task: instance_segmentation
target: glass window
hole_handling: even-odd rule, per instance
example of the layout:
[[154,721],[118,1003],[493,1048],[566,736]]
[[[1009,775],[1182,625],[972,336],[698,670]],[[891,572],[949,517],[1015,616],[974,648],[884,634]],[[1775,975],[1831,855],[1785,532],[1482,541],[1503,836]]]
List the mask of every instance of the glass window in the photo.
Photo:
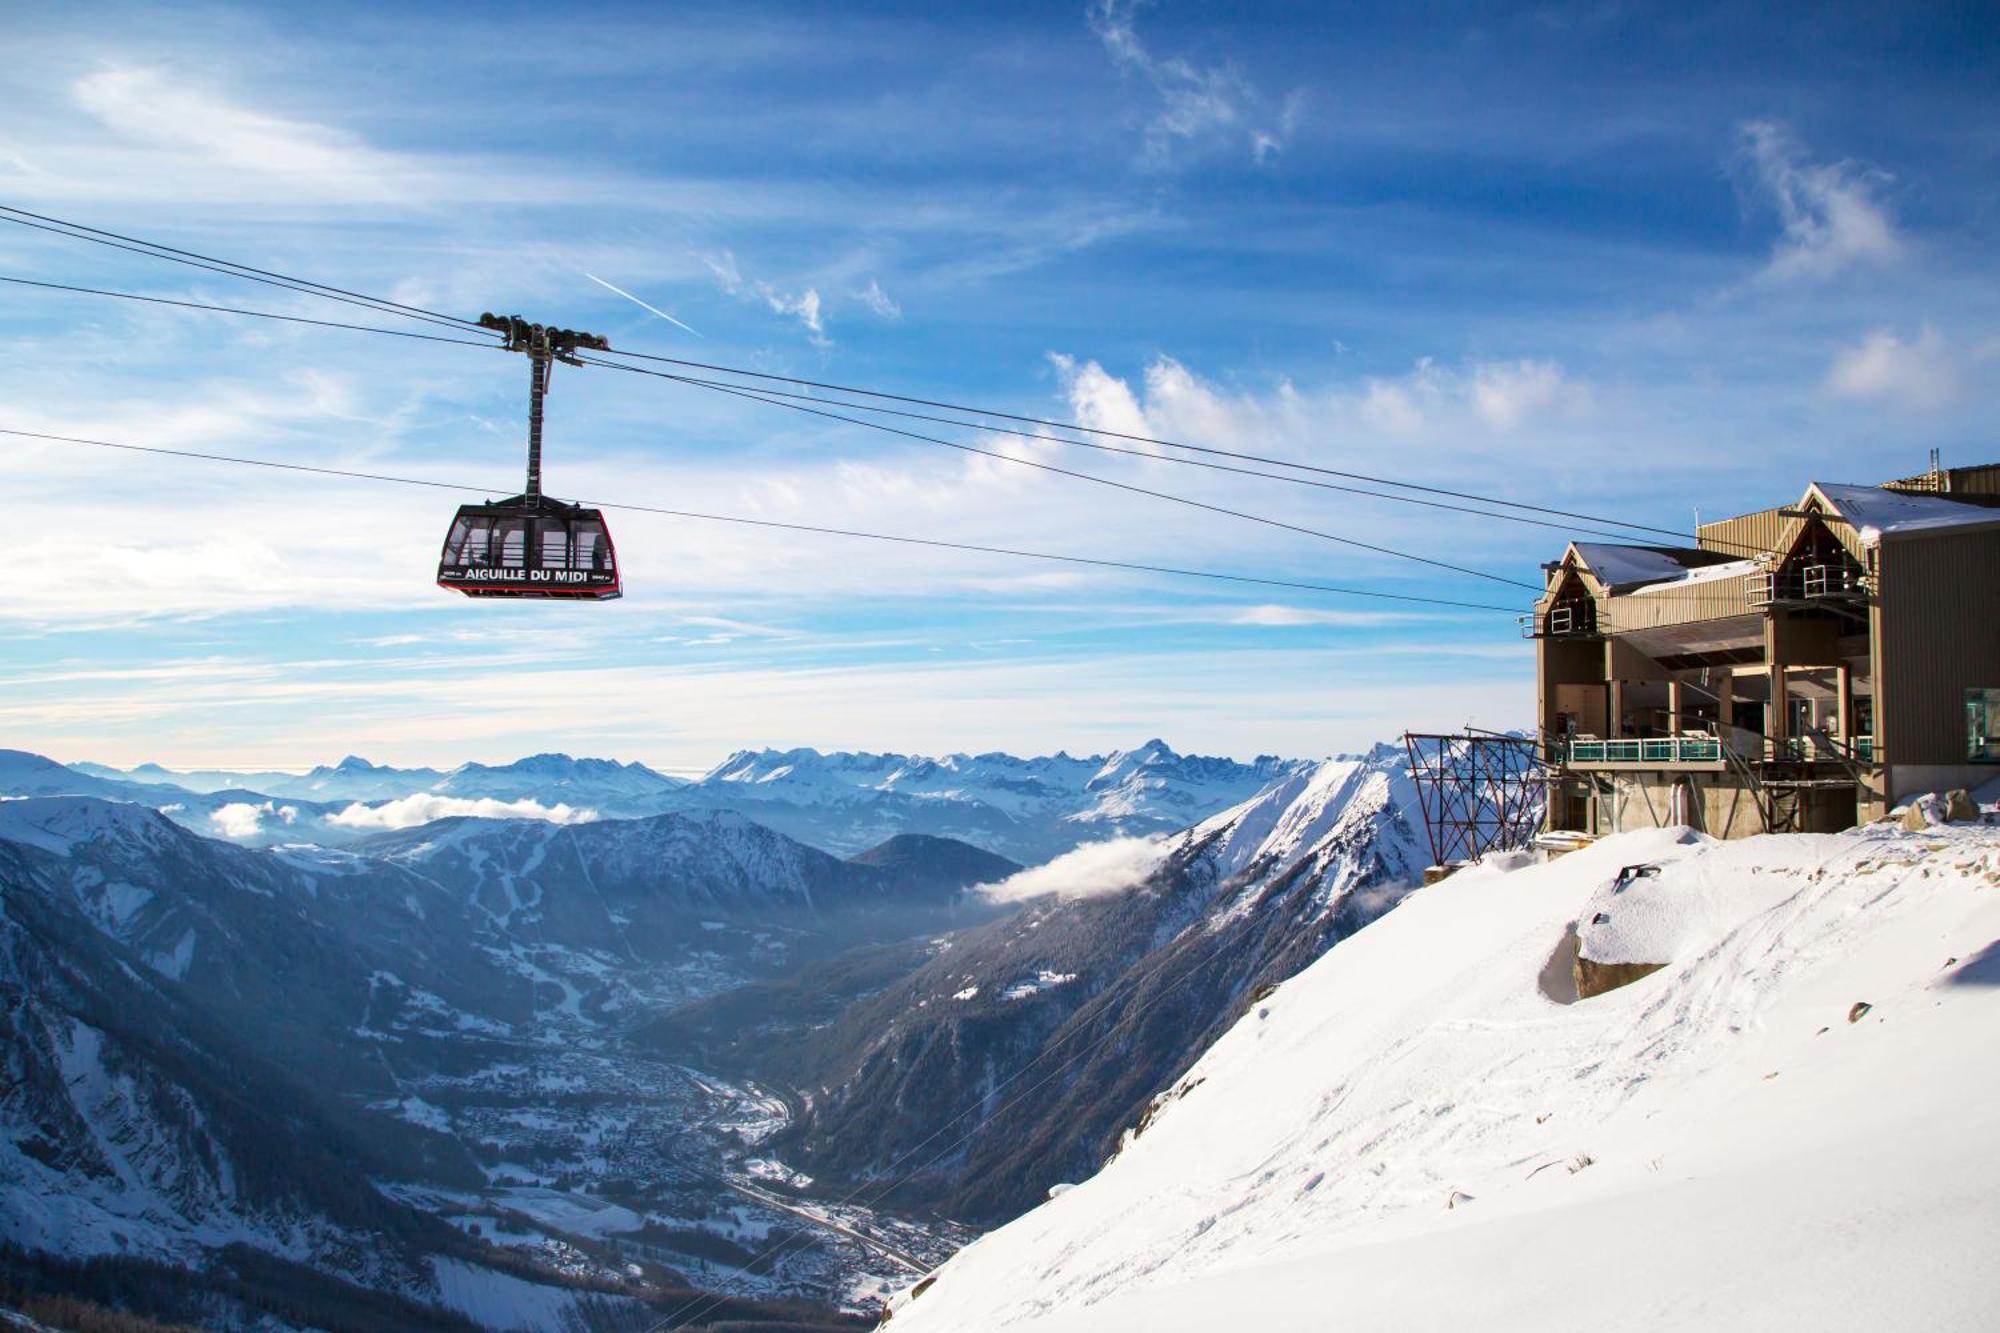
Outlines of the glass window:
[[568,567],[568,526],[560,519],[543,518],[537,521],[539,560],[540,567],[546,569],[564,569]]
[[586,521],[577,525],[574,532],[575,544],[575,568],[584,570],[601,571],[607,568],[607,548],[601,523]]
[[492,537],[492,557],[494,562],[502,566],[515,567],[524,565],[527,534],[527,519],[503,519],[495,522]]
[[2000,762],[2000,687],[1968,689],[1966,693],[1967,739],[1968,760],[1975,762]]
[[491,534],[491,521],[480,517],[473,517],[462,521],[466,527],[462,547],[454,553],[455,562],[470,567],[482,567],[491,563],[489,545]]
[[465,565],[465,547],[471,526],[465,518],[461,517],[455,520],[448,534],[444,550],[444,563],[451,565]]

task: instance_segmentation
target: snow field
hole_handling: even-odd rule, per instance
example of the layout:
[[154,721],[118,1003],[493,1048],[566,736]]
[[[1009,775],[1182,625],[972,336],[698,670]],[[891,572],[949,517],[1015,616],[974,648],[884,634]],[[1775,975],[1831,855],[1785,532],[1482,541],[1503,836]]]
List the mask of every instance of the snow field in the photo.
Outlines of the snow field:
[[[1715,843],[1682,829],[1621,835],[1542,867],[1477,866],[1423,891],[1337,947],[1248,1014],[1175,1085],[1186,1090],[1099,1175],[959,1253],[921,1298],[898,1301],[896,1333],[936,1329],[1491,1328],[1990,1329],[2000,1274],[2000,1072],[1992,1058],[2000,996],[2000,829],[1960,826],[1913,835],[1882,828]],[[1544,997],[1536,979],[1573,921],[1587,942],[1668,966],[1623,989],[1567,1006]],[[1621,866],[1656,862],[1662,873],[1611,893]]]

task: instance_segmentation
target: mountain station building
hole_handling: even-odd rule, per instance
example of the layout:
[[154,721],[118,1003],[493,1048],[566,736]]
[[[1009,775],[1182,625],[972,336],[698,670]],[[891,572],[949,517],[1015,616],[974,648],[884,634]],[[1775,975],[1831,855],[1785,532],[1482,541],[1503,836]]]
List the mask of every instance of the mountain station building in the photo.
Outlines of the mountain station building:
[[1537,645],[1538,721],[1549,779],[1548,829],[1596,834],[1683,823],[1724,838],[1770,831],[1831,831],[1872,819],[1913,794],[1979,785],[2000,776],[2000,463],[1869,485],[1809,484],[1795,503],[1698,526],[1693,547],[1574,543],[1546,569],[1546,592],[1523,625]]

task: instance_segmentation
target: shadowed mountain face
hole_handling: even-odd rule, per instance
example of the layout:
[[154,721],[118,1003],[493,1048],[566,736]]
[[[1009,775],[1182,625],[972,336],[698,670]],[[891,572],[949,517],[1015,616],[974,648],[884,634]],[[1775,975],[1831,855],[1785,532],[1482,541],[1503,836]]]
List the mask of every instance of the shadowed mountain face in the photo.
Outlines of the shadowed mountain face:
[[[5,1042],[6,1092],[0,1099],[0,1191],[6,1199],[4,1239],[65,1254],[126,1253],[192,1260],[217,1247],[243,1243],[392,1292],[415,1290],[424,1280],[420,1254],[458,1244],[451,1228],[385,1197],[369,1179],[428,1179],[465,1186],[480,1180],[470,1158],[449,1138],[361,1112],[304,1074],[315,1065],[272,1060],[284,1034],[243,1022],[236,1003],[208,1004],[193,986],[163,974],[148,952],[145,889],[101,873],[150,851],[171,855],[184,834],[154,814],[92,804],[54,822],[105,854],[74,863],[44,829],[38,845],[0,839],[0,1038]],[[202,918],[213,931],[218,916],[192,897],[154,910],[158,917]],[[264,885],[241,879],[229,891],[255,895]],[[225,996],[235,983],[217,975]]]
[[1329,761],[1291,774],[1252,800],[1171,840],[1142,883],[1084,897],[1037,899],[1007,918],[930,942],[911,971],[915,945],[845,955],[758,994],[741,992],[679,1012],[653,1030],[656,1041],[781,1078],[806,1091],[810,1105],[781,1140],[789,1160],[816,1174],[850,1180],[912,1176],[888,1196],[981,1224],[1002,1221],[1037,1203],[1052,1184],[1088,1175],[1209,1041],[1238,1017],[1260,988],[1288,977],[1394,903],[1427,863],[1401,752],[1384,747],[1361,759]]
[[[480,1198],[491,1186],[486,1137],[525,1116],[531,1136],[576,1119],[582,1139],[600,1133],[602,1103],[648,1079],[666,1089],[619,1124],[668,1111],[661,1138],[676,1142],[722,1095],[696,1075],[612,1057],[626,1014],[768,975],[877,937],[989,919],[993,909],[964,899],[966,884],[1017,869],[975,848],[914,839],[847,863],[725,813],[584,824],[455,820],[375,838],[367,850],[253,849],[196,836],[148,807],[79,796],[0,801],[0,1031],[7,1043],[0,1130],[0,1241],[69,1256],[113,1254],[203,1268],[228,1246],[266,1256],[286,1291],[312,1286],[301,1266],[402,1299],[438,1300],[446,1272],[463,1289],[501,1281],[480,1265],[520,1263],[437,1218],[438,1200]],[[541,1087],[519,1087],[527,1061],[563,1062],[575,1049],[587,1057]],[[476,1127],[456,1133],[451,1113],[425,1097],[471,1099]],[[522,1299],[574,1309],[573,1292],[529,1284]],[[571,1072],[595,1050],[611,1081],[598,1088]],[[624,1268],[597,1264],[598,1292],[617,1288]],[[384,1326],[417,1326],[410,1310],[393,1306]],[[489,1082],[501,1106],[491,1113],[476,1101]],[[698,1178],[703,1158],[663,1180]]]

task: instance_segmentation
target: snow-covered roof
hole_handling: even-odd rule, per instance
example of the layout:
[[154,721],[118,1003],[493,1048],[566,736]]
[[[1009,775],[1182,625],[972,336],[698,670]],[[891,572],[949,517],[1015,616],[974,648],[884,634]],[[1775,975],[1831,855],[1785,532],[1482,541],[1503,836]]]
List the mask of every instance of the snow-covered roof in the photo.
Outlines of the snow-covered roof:
[[1884,537],[1948,529],[2000,525],[2000,509],[1978,506],[1927,495],[1906,493],[1873,486],[1814,482],[1812,487],[1855,527],[1864,545],[1873,545]]
[[1690,570],[1710,566],[1726,558],[1702,549],[1593,543],[1573,543],[1572,548],[1591,572],[1605,585],[1614,589],[1680,578]]
[[1723,562],[1685,571],[1676,577],[1632,590],[1632,595],[1643,596],[1677,591],[1687,587],[1725,579],[1740,577],[1758,572],[1762,567],[1756,559],[1723,560]]

